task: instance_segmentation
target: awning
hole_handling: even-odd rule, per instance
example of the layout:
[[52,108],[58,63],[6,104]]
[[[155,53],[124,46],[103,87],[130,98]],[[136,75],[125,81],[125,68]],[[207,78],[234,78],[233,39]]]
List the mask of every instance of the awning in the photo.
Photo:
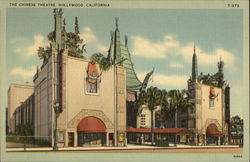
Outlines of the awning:
[[223,135],[218,129],[216,125],[215,124],[211,124],[207,127],[206,134],[206,135],[211,136],[219,136]]
[[151,131],[151,129],[147,128],[136,128],[128,126],[126,131],[129,133],[150,133]]
[[77,127],[77,131],[80,132],[92,133],[99,132],[106,132],[106,128],[104,123],[99,119],[95,117],[90,116],[85,118],[80,121]]
[[[190,135],[192,134],[188,129],[184,128],[155,128],[157,129],[153,129],[154,134],[155,133],[170,134],[185,135]],[[147,128],[139,128],[127,127],[127,132],[132,133],[130,132],[137,133],[151,133],[151,129]]]
[[184,128],[156,128],[158,129],[154,129],[153,132],[156,133],[170,134],[185,135],[190,135],[192,134],[188,129]]

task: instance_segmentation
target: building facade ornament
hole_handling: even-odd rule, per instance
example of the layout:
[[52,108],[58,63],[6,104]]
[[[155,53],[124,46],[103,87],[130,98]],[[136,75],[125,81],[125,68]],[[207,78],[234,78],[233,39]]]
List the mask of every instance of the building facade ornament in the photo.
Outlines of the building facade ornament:
[[79,122],[84,118],[89,116],[93,116],[99,118],[105,125],[107,130],[108,129],[114,129],[114,125],[113,124],[103,112],[104,111],[98,110],[92,110],[86,109],[82,109],[72,120],[68,122],[68,128],[76,128]]
[[203,134],[206,134],[206,130],[207,128],[210,124],[215,124],[220,132],[221,130],[222,132],[222,127],[216,119],[207,119],[205,123],[205,125],[204,125],[202,130]]

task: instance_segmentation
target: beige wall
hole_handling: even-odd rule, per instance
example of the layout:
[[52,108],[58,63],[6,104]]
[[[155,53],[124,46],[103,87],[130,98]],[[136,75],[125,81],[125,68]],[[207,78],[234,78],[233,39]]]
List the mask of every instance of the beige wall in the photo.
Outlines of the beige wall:
[[222,101],[223,93],[221,88],[214,87],[215,94],[218,95],[214,100],[214,107],[209,107],[209,98],[210,86],[202,84],[199,84],[200,87],[197,94],[198,95],[197,98],[200,99],[200,100],[197,106],[198,106],[198,112],[197,110],[198,120],[200,123],[196,126],[198,126],[198,130],[202,131],[203,134],[205,134],[207,126],[212,123],[216,124],[219,130],[221,130],[222,125],[223,121],[222,116],[223,112],[223,108]]
[[86,94],[86,86],[85,78],[87,77],[87,73],[86,73],[88,62],[82,59],[72,58],[74,57],[68,57],[66,65],[67,66],[66,75],[66,100],[67,114],[66,121],[69,122],[83,109],[98,110],[102,110],[105,115],[110,119],[113,124],[114,122],[114,95],[114,70],[112,67],[109,71],[103,72],[99,86],[99,94]]
[[48,62],[41,70],[38,74],[38,77],[35,79],[34,84],[35,90],[34,88],[35,106],[35,136],[51,136],[52,134],[52,118],[53,120],[52,113],[52,109],[53,111],[52,104],[53,101],[52,96],[53,91],[52,76],[52,71],[53,73],[52,64],[52,58],[51,56]]
[[20,103],[25,101],[29,96],[31,96],[34,91],[34,87],[29,85],[24,85],[14,84],[12,83],[9,88],[8,93],[8,119],[9,127],[11,132],[14,132],[14,128],[15,126],[13,117],[13,113],[14,113],[17,107],[21,105]]
[[[145,125],[141,125],[141,116],[137,116],[137,128],[143,127],[147,128],[151,128],[151,112],[147,106],[143,105],[142,107],[143,107],[141,114],[141,115],[145,115]],[[156,106],[156,107],[153,112],[153,125],[155,128],[155,114],[156,112],[161,110],[161,107],[160,106]]]
[[151,114],[150,110],[146,107],[144,108],[143,109],[141,113],[141,115],[145,115],[145,125],[141,125],[141,116],[137,116],[137,128],[143,127],[147,128],[151,128]]
[[[63,54],[63,68],[62,72],[63,78],[63,110],[58,119],[58,126],[59,134],[63,133],[66,144],[63,146],[67,146],[67,132],[76,132],[77,123],[73,123],[79,120],[79,118],[86,116],[86,114],[78,116],[84,112],[88,112],[90,114],[99,114],[107,125],[108,129],[107,132],[114,132],[115,120],[115,113],[117,113],[116,119],[119,123],[117,127],[119,131],[126,131],[126,90],[125,71],[122,67],[117,67],[117,78],[116,83],[114,79],[115,73],[113,66],[107,71],[103,72],[100,78],[101,80],[99,84],[99,90],[97,94],[90,94],[86,92],[86,82],[88,61],[73,57],[67,56],[67,50]],[[35,136],[49,136],[53,135],[53,123],[54,118],[53,103],[55,95],[54,92],[54,68],[53,57],[50,57],[48,63],[41,68],[34,82],[35,90]],[[117,84],[117,96],[115,96],[115,85]],[[119,111],[115,112],[116,104]],[[74,127],[72,130],[72,123]],[[75,142],[77,140],[76,136]]]

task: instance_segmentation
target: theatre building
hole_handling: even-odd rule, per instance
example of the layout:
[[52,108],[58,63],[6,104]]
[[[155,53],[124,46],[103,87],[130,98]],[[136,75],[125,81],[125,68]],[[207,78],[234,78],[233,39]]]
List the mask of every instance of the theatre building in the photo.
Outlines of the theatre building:
[[97,64],[92,64],[89,60],[69,56],[67,47],[63,45],[64,43],[60,35],[62,28],[61,22],[62,13],[61,9],[55,9],[55,42],[52,42],[52,53],[46,64],[37,72],[34,78],[34,88],[36,109],[35,114],[35,136],[53,136],[53,130],[54,116],[53,105],[55,102],[59,102],[60,112],[58,119],[58,138],[59,146],[86,146],[90,145],[103,146],[126,146],[125,134],[126,128],[126,104],[125,100],[126,94],[126,72],[124,68],[120,66],[113,66],[107,71],[101,72]]
[[[37,70],[33,78],[34,85],[30,94],[34,100],[34,135],[36,137],[49,137],[52,146],[54,142],[54,133],[56,118],[55,108],[59,106],[59,112],[57,120],[57,139],[59,147],[78,146],[126,146],[126,123],[127,125],[126,107],[127,101],[135,102],[135,98],[136,94],[143,84],[138,79],[134,71],[127,45],[127,37],[125,37],[125,44],[121,43],[120,38],[120,33],[118,27],[118,19],[116,19],[116,26],[115,30],[111,35],[111,40],[110,47],[107,58],[112,62],[112,66],[106,71],[101,71],[99,65],[94,63],[87,59],[74,57],[69,55],[69,50],[64,37],[63,33],[65,29],[65,23],[62,24],[62,9],[54,9],[54,18],[55,24],[53,38],[50,42],[49,56]],[[13,105],[10,113],[14,114],[18,105]],[[11,93],[9,96],[10,104],[15,93]],[[26,94],[23,98],[29,98]]]
[[180,124],[184,124],[192,133],[193,131],[193,136],[190,140],[197,145],[223,145],[229,143],[230,129],[230,88],[226,80],[224,80],[224,73],[223,71],[224,63],[221,59],[218,63],[218,72],[213,75],[208,74],[203,76],[203,73],[198,74],[197,58],[194,46],[194,52],[192,62],[192,75],[188,82],[188,89],[190,93],[191,101],[194,105],[194,109],[189,109],[187,114],[184,115],[184,117],[179,119]]

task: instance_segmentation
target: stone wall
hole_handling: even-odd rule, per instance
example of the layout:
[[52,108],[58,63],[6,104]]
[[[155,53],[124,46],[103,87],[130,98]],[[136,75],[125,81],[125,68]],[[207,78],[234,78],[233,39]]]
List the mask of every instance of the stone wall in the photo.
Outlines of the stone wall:
[[15,129],[15,125],[13,115],[14,111],[15,113],[16,108],[20,106],[22,102],[29,98],[28,97],[32,95],[34,91],[34,87],[29,85],[23,85],[15,84],[11,84],[8,91],[8,120],[9,128],[11,133],[14,133]]

